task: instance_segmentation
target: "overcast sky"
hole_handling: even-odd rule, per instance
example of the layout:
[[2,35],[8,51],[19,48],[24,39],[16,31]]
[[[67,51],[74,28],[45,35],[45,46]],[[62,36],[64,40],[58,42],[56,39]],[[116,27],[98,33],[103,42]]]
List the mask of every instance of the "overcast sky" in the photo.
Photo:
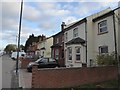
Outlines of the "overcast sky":
[[[47,2],[40,0],[23,0],[25,1],[23,7],[22,29],[21,32],[21,44],[23,44],[24,45],[29,35],[33,34],[36,36],[44,34],[45,35],[48,37],[53,35],[57,33],[61,30],[60,26],[63,21],[68,24],[77,20],[79,20],[85,17],[103,10],[109,7],[112,9],[114,9],[118,7],[118,1],[120,0],[107,0],[107,2],[104,2],[104,0],[91,0],[88,2],[87,2],[88,0],[47,0]],[[18,28],[19,22],[20,4],[19,0],[9,0],[9,2],[6,0],[2,0],[2,3],[0,3],[0,8],[2,8],[0,11],[0,30],[1,28],[0,37],[0,49],[5,47],[8,44],[16,44],[17,42]],[[55,1],[59,1],[60,2],[55,2]],[[78,1],[80,2],[77,2]]]

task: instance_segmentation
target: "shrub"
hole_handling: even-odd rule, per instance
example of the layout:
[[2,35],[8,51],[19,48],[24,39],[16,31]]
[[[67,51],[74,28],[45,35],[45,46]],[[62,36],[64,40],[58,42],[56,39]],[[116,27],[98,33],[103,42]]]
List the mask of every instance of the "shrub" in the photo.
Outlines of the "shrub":
[[111,54],[103,54],[97,55],[96,60],[97,60],[97,64],[100,65],[116,65],[117,64],[117,60],[115,60],[115,54],[113,53]]

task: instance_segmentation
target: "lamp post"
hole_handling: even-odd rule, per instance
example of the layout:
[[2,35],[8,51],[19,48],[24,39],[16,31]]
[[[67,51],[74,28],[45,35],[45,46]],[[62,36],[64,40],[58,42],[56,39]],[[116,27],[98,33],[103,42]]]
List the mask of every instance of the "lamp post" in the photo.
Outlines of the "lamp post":
[[20,16],[19,27],[18,40],[18,45],[17,54],[16,67],[16,75],[18,72],[18,64],[19,56],[20,44],[20,40],[21,28],[22,16],[23,4],[23,0],[21,1],[21,5]]

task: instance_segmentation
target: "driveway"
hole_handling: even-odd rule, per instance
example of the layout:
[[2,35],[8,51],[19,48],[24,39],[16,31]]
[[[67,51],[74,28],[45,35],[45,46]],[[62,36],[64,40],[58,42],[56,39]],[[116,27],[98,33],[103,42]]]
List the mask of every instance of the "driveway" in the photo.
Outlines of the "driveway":
[[19,69],[19,87],[26,88],[31,88],[32,75],[33,74],[26,71],[28,70],[25,69]]

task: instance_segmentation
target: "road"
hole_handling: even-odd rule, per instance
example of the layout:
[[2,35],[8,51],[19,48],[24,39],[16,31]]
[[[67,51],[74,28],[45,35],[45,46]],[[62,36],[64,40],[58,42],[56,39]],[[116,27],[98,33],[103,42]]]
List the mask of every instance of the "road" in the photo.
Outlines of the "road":
[[15,78],[16,80],[15,74],[16,76],[15,69],[16,61],[13,61],[8,55],[4,55],[3,57],[2,55],[2,88],[15,88],[12,86],[16,83],[15,80],[16,82]]

